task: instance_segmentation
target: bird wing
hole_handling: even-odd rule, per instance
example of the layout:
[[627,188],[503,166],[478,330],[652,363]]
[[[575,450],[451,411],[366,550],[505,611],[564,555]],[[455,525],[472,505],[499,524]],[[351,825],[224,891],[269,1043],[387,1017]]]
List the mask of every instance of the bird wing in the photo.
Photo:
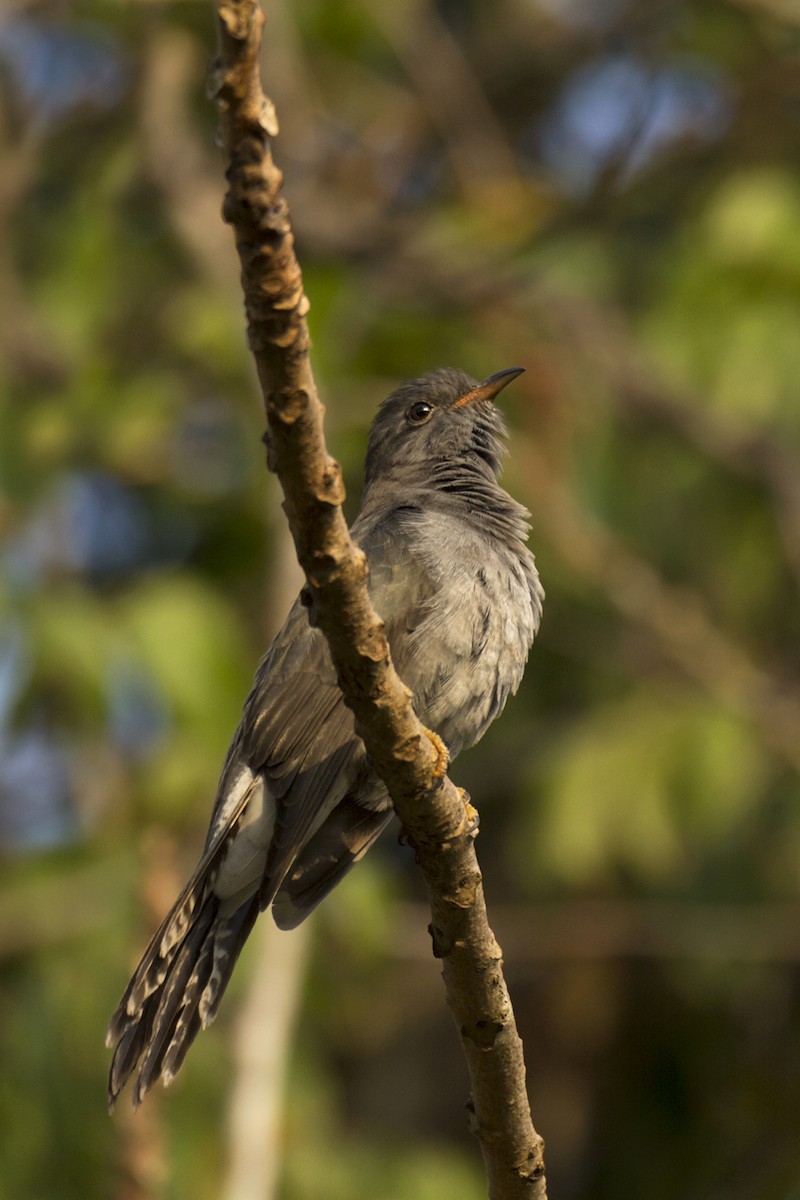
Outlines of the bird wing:
[[263,818],[274,823],[260,896],[261,907],[266,907],[302,845],[351,787],[365,759],[362,741],[356,735],[352,713],[345,707],[324,636],[309,624],[307,611],[298,600],[259,667],[224,769],[208,836],[209,845],[225,835],[236,808],[237,781],[244,769],[263,780],[270,801]]
[[[370,768],[350,710],[344,704],[325,636],[309,624],[307,611],[298,600],[257,673],[255,685],[245,705],[240,753],[251,770],[263,773],[276,806],[276,827],[261,904],[271,897],[302,846],[345,798],[355,801],[362,810],[385,810],[390,805],[385,790]],[[369,589],[374,605],[385,623],[390,643],[402,657],[403,647],[432,595],[432,582],[417,563],[411,571],[405,542],[416,515],[394,508],[377,518],[359,518],[353,525],[353,537],[366,553],[369,564]]]
[[[307,610],[298,600],[259,667],[225,765],[207,839],[207,849],[225,839],[237,818],[242,780],[254,775],[263,779],[269,799],[262,820],[274,822],[259,898],[262,909],[272,901],[288,870],[343,800],[354,806],[342,847],[342,861],[362,852],[363,843],[374,840],[376,824],[365,819],[368,812],[385,811],[390,805],[384,788],[369,766],[362,740],[356,735],[353,714],[345,705],[324,634],[310,625]],[[431,582],[417,564],[410,570],[404,545],[408,522],[404,510],[393,510],[376,520],[356,521],[353,532],[367,554],[370,565],[369,586],[373,601],[385,622],[389,640],[401,655],[431,595]],[[334,879],[337,861],[332,824],[331,839],[317,838],[315,846],[322,847],[331,867],[325,876]]]

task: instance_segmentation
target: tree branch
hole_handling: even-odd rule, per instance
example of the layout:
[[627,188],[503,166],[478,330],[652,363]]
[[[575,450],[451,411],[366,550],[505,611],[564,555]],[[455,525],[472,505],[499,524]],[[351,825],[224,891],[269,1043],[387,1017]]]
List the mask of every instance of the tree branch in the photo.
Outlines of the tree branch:
[[215,0],[219,55],[211,70],[210,93],[219,103],[228,188],[223,216],[233,226],[241,264],[249,342],[256,362],[267,418],[268,464],[281,481],[290,528],[306,578],[310,616],[326,635],[346,702],[355,714],[356,726],[416,850],[431,905],[434,955],[442,959],[447,996],[460,1034],[472,1081],[475,1132],[483,1150],[491,1200],[545,1200],[543,1141],[533,1128],[528,1105],[522,1049],[502,972],[501,951],[488,925],[480,874],[463,799],[447,776],[445,756],[414,714],[410,693],[393,669],[385,628],[368,599],[366,557],[351,539],[340,507],[344,495],[340,467],[328,454],[323,437],[322,414],[309,363],[308,306],[295,253],[287,204],[281,193],[282,177],[271,157],[270,140],[277,132],[275,112],[260,85],[259,54],[264,17],[255,0]]

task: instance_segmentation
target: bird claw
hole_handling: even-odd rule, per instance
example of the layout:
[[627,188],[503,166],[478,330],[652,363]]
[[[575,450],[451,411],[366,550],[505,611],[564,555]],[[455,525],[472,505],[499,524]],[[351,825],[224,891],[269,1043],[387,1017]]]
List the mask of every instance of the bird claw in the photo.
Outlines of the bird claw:
[[449,752],[445,744],[438,734],[428,728],[423,726],[425,732],[432,744],[437,754],[437,760],[433,770],[433,774],[434,780],[439,780],[446,774],[450,759]]
[[464,788],[458,787],[457,789],[464,805],[465,815],[467,823],[467,834],[474,839],[477,837],[479,831],[480,817],[478,810],[473,806],[469,795]]
[[[446,773],[449,762],[449,751],[440,736],[430,729],[423,727],[437,754],[437,761],[433,770],[433,776],[436,781],[443,778]],[[479,826],[479,812],[472,804],[468,793],[462,787],[457,787],[458,793],[464,805],[464,813],[466,828],[463,832],[473,838],[477,837]],[[406,825],[401,825],[398,835],[399,844],[414,844]]]

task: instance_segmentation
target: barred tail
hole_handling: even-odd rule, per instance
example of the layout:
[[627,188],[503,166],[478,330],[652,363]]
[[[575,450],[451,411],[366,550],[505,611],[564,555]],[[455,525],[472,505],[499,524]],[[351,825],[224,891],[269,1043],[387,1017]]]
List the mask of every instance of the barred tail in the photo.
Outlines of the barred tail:
[[110,1109],[130,1077],[136,1072],[133,1099],[136,1108],[156,1081],[162,1079],[165,1086],[172,1082],[199,1030],[212,1022],[239,954],[259,912],[258,895],[251,896],[233,914],[220,916],[218,899],[206,886],[206,879],[194,877],[151,941],[109,1025],[106,1044],[115,1048],[109,1076],[108,1099]]

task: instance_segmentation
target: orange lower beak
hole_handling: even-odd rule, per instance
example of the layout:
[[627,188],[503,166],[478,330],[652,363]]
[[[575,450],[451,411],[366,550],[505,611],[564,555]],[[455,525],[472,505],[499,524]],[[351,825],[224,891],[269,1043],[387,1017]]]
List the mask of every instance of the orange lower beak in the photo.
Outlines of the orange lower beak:
[[456,408],[482,401],[491,401],[514,379],[524,372],[525,368],[520,367],[503,370],[492,375],[483,381],[455,402],[451,407]]

